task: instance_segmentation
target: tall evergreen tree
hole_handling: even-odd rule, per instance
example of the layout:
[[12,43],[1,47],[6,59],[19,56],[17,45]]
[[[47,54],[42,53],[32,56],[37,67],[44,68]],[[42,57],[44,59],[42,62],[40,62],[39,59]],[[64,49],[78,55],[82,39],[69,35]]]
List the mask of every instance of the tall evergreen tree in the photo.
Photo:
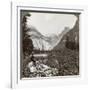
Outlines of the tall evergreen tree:
[[28,56],[32,53],[33,49],[33,44],[31,38],[30,40],[30,35],[27,34],[28,30],[26,23],[27,23],[27,17],[28,17],[32,16],[26,11],[21,12],[25,14],[22,14],[22,45],[24,57],[27,56]]

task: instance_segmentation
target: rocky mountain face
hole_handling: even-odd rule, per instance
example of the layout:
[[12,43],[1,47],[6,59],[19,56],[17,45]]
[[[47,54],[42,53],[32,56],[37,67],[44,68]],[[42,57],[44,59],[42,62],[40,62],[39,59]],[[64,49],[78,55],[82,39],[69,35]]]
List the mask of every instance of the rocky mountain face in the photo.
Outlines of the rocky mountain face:
[[28,36],[29,34],[31,39],[32,39],[34,47],[34,49],[39,50],[51,50],[59,44],[62,38],[70,29],[67,27],[63,30],[63,32],[57,35],[55,34],[47,35],[45,36],[40,33],[35,27],[29,27],[27,32]]
[[36,28],[32,27],[30,28],[28,28],[28,30],[27,34],[30,35],[31,40],[32,39],[34,47],[34,49],[39,50],[52,50],[59,42],[60,41],[59,36],[55,35],[56,34],[46,36],[42,35]]
[[[77,19],[75,26],[71,29],[67,30],[65,34],[63,34],[61,40],[58,44],[59,45],[55,45],[57,46],[53,48],[56,50],[58,50],[59,48],[59,50],[63,48],[67,48],[65,47],[70,48],[71,48],[76,47],[73,45],[78,44],[79,44],[79,21]],[[71,47],[67,46],[67,42],[69,46],[70,45],[70,46]],[[71,46],[69,43],[72,43]],[[78,46],[77,48],[79,48]],[[72,46],[73,46],[74,47],[72,47]]]

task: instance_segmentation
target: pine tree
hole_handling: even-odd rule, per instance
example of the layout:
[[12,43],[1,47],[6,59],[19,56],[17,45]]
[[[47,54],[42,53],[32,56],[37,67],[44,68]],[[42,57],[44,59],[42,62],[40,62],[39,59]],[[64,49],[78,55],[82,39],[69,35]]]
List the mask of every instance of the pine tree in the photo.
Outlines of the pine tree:
[[22,45],[24,57],[28,56],[32,53],[33,49],[33,45],[32,41],[30,37],[31,36],[27,34],[28,30],[26,23],[27,23],[27,17],[28,17],[32,16],[26,11],[27,12],[23,11],[24,15],[23,13],[22,20]]

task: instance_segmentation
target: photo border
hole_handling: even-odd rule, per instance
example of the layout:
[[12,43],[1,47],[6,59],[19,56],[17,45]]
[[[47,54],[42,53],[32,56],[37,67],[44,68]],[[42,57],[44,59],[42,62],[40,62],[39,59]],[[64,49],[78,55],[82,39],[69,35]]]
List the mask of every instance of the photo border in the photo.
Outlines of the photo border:
[[[70,84],[77,84],[77,82],[81,83],[85,83],[87,77],[86,76],[85,78],[86,74],[83,76],[83,74],[85,71],[86,73],[86,66],[87,62],[85,65],[83,65],[85,61],[83,59],[83,63],[79,66],[80,68],[80,76],[79,74],[77,78],[77,74],[76,76],[58,76],[46,78],[37,78],[21,80],[20,77],[20,60],[21,62],[20,58],[21,54],[20,56],[20,30],[21,32],[20,27],[20,10],[21,8],[25,10],[25,6],[26,7],[27,7],[26,9],[29,10],[27,9],[43,10],[47,10],[45,11],[49,10],[53,12],[53,10],[59,12],[63,12],[76,13],[78,13],[76,12],[81,13],[80,20],[80,27],[79,36],[80,42],[79,40],[80,45],[80,51],[78,52],[86,51],[81,49],[83,48],[81,45],[82,45],[80,41],[82,41],[82,37],[86,35],[83,34],[85,34],[84,29],[86,28],[86,24],[83,22],[86,21],[85,18],[86,12],[86,8],[82,6],[83,7],[77,7],[79,8],[74,7],[73,9],[67,6],[67,7],[65,6],[61,7],[63,6],[56,7],[56,5],[52,6],[54,5],[47,4],[51,6],[47,7],[47,5],[44,5],[44,8],[42,4],[41,7],[39,5],[39,8],[37,4],[35,5],[28,3],[30,4],[26,3],[17,3],[13,2],[15,3],[11,3],[11,9],[12,7],[11,11],[12,21],[11,19],[12,24],[11,22],[12,26],[11,24],[12,36],[12,43],[11,41],[12,47],[12,55],[11,66],[12,70],[11,68],[12,73],[11,78],[11,85],[12,83],[11,87],[13,88],[18,87],[33,87],[34,85],[38,86],[36,85],[38,82],[41,83],[43,80],[44,83],[50,81],[49,82],[51,82],[54,81],[53,83],[51,84],[49,83],[49,85],[45,84],[47,85],[42,85],[43,86],[47,86],[51,85],[54,86],[52,85],[56,83],[54,83],[56,81],[54,80],[56,80],[62,83],[62,81],[63,83],[63,84],[60,85],[65,85],[69,84],[67,83],[69,81],[73,81],[69,79],[77,80],[74,82]],[[81,64],[81,61],[82,57],[81,59],[82,54],[80,52],[80,56],[79,58]],[[85,69],[84,71],[83,71],[83,67],[82,69],[83,66]],[[81,31],[82,29],[83,31],[83,32]],[[63,81],[67,81],[65,82],[63,82]],[[33,83],[32,84],[32,85],[29,84]],[[81,36],[80,34],[81,32]],[[82,74],[82,70],[83,72]],[[40,86],[41,86],[41,85],[38,85]],[[84,48],[85,49],[85,46]],[[47,81],[46,80],[47,78]]]

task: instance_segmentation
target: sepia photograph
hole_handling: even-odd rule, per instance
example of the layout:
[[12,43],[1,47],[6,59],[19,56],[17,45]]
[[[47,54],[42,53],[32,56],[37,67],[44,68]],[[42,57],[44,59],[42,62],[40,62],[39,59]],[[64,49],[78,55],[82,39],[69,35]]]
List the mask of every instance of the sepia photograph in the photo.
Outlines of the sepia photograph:
[[79,54],[79,35],[80,23],[79,25],[80,17],[79,19],[80,13],[72,12],[73,13],[67,12],[63,12],[45,11],[25,10],[21,9],[23,10],[20,10],[20,78],[30,78],[43,77],[47,77],[66,76],[70,76],[79,75],[80,73]]

